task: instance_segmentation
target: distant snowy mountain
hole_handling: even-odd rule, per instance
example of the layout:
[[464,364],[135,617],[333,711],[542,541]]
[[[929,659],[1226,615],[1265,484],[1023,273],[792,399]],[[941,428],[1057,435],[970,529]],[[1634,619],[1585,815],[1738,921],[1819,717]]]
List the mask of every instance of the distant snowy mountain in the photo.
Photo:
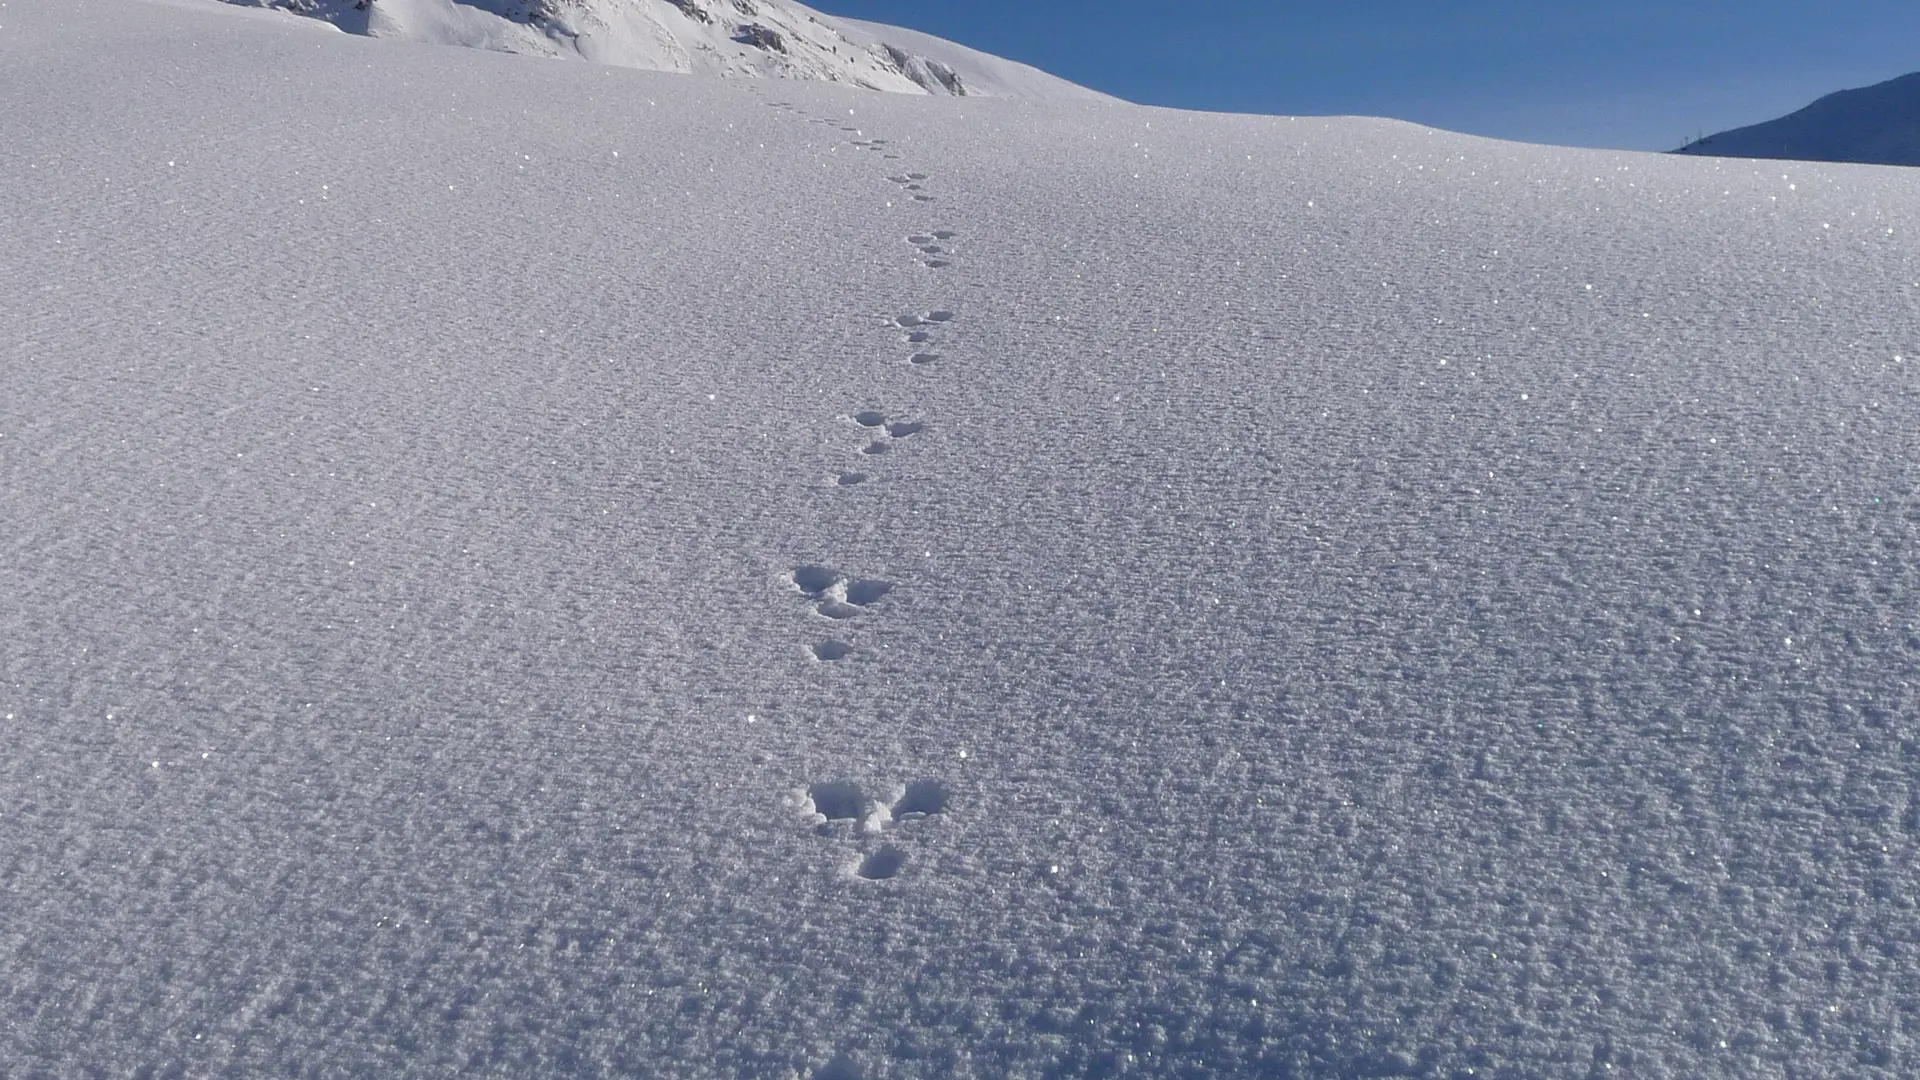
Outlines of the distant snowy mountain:
[[831,82],[896,93],[1059,100],[1110,100],[1107,96],[1033,68],[928,35],[880,24],[831,17],[789,0],[225,0],[238,5],[282,10],[323,20],[351,33],[560,58],[575,58],[630,68],[739,77],[772,77]]
[[1868,87],[1835,92],[1790,115],[1767,122],[1710,135],[1674,151],[1688,155],[1920,166],[1920,73],[1913,73]]

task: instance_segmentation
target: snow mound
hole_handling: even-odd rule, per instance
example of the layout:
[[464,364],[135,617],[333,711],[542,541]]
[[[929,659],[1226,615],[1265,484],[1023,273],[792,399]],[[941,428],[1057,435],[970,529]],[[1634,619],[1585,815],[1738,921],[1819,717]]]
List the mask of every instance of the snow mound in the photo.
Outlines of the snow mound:
[[1913,73],[1867,87],[1840,91],[1821,98],[1801,110],[1774,120],[1707,136],[1674,151],[1679,154],[1739,158],[1779,159],[1908,166],[1920,165],[1920,73]]
[[947,96],[1022,98],[1036,100],[1112,100],[1103,95],[1041,71],[924,34],[885,25],[830,17],[791,0],[226,0],[242,6],[273,8],[326,21],[350,33],[557,58],[576,58],[617,66],[681,73],[836,82],[876,91]]

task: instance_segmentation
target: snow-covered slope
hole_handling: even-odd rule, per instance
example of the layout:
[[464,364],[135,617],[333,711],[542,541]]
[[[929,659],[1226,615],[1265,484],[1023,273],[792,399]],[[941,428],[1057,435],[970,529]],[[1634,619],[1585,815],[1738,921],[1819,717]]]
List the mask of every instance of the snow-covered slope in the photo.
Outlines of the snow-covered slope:
[[829,17],[791,0],[227,0],[235,4],[273,8],[322,19],[348,31],[372,36],[597,62],[658,71],[840,82],[872,90],[950,96],[1015,97],[1036,100],[1113,100],[1104,95],[1024,65],[901,28]]
[[1920,165],[1920,72],[1863,88],[1846,90],[1823,97],[1806,107],[1780,119],[1706,136],[1674,152],[1682,154],[1744,158],[1780,159],[1910,166]]
[[915,98],[366,43],[295,21],[116,0],[34,0],[0,22],[0,1069],[10,1076],[1050,1077],[1906,1077],[1920,1072],[1914,950],[1920,938],[1920,502],[1920,173],[1522,147],[1377,121],[1210,116],[1115,106]]

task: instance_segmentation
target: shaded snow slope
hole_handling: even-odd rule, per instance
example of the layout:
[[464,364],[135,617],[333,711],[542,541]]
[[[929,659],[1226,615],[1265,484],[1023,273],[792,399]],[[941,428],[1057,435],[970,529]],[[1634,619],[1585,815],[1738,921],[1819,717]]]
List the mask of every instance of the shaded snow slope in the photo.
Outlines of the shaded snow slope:
[[1714,161],[1500,144],[1388,122],[1211,116],[1122,107],[908,99],[813,84],[723,82],[454,49],[384,48],[261,19],[112,0],[43,0],[8,8],[0,48],[0,670],[0,1060],[9,1076],[713,1076],[1913,1076],[1920,735],[1915,734],[1920,178],[1902,170]]
[[1780,159],[1910,166],[1920,165],[1920,72],[1863,88],[1846,90],[1823,97],[1806,107],[1780,119],[1707,136],[1675,151],[1680,154],[1746,158]]
[[888,26],[833,18],[790,0],[227,0],[233,4],[279,9],[324,20],[350,32],[387,38],[560,58],[575,58],[640,69],[741,77],[768,77],[845,83],[869,90],[949,96],[1015,97],[1038,100],[1113,100],[1107,96],[1031,68],[927,35]]

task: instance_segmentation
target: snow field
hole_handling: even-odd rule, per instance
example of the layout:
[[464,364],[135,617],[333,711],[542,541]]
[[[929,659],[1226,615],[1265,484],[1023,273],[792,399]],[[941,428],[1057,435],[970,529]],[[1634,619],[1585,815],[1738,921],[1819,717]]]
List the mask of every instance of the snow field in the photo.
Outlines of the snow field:
[[6,20],[0,203],[0,572],[0,822],[3,1060],[30,1074],[743,1076],[1896,1076],[1913,1070],[1914,651],[1916,182],[1894,170],[1675,159],[1489,143],[1381,121],[1202,116],[1131,108],[895,99],[819,86],[728,83],[357,40],[123,0],[52,2]]

